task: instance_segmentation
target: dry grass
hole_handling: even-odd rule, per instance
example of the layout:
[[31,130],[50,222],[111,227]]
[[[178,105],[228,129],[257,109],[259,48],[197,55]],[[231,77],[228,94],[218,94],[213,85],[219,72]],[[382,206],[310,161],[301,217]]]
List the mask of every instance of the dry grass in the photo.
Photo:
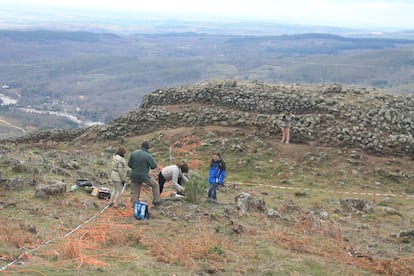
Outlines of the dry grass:
[[145,237],[142,241],[143,245],[149,248],[150,254],[158,261],[184,266],[189,269],[198,269],[202,263],[206,270],[215,272],[220,271],[225,271],[229,256],[228,255],[231,250],[231,243],[227,238],[216,233],[209,226],[208,222],[203,222],[199,221],[190,227],[184,227],[179,224],[168,223],[167,227],[163,229],[158,228],[160,231],[152,229],[151,234]]
[[[236,175],[252,185],[229,186],[218,193],[219,205],[208,203],[203,199],[195,204],[184,201],[168,201],[168,205],[151,209],[151,218],[147,221],[135,220],[129,199],[129,185],[123,196],[126,208],[102,210],[106,203],[82,192],[68,193],[63,197],[40,200],[32,197],[32,187],[26,187],[24,193],[2,191],[0,202],[18,202],[23,197],[24,206],[19,204],[13,208],[0,208],[3,221],[0,227],[1,255],[5,256],[4,263],[12,260],[28,249],[36,249],[20,260],[22,264],[8,268],[7,274],[72,275],[73,271],[83,275],[93,275],[100,273],[111,275],[120,272],[148,275],[155,271],[165,275],[190,275],[208,273],[240,275],[245,274],[292,275],[325,275],[339,273],[343,275],[414,275],[414,260],[409,247],[390,237],[391,233],[412,229],[412,200],[401,198],[363,197],[369,201],[399,210],[401,216],[374,213],[367,215],[358,215],[344,212],[338,203],[340,199],[359,196],[339,193],[347,191],[363,192],[390,189],[401,192],[412,184],[403,179],[398,183],[384,185],[381,176],[375,175],[374,168],[381,168],[385,171],[393,171],[397,166],[400,171],[412,173],[411,164],[405,160],[390,159],[363,155],[360,168],[346,162],[346,156],[338,155],[336,149],[312,148],[302,145],[280,145],[275,141],[249,136],[247,131],[243,151],[234,153],[228,150],[223,152],[229,171],[228,182],[232,181]],[[175,159],[189,161],[192,170],[202,176],[207,174],[211,152],[225,145],[227,149],[241,138],[233,130],[225,135],[225,128],[217,128],[217,132],[226,139],[217,139],[213,127],[204,129],[178,130],[164,133],[169,139],[160,140],[156,135],[132,138],[125,141],[131,147],[144,139],[151,140],[163,154],[158,160],[161,165],[170,163],[166,149],[173,145],[171,153]],[[268,217],[262,210],[253,208],[245,215],[239,215],[234,198],[242,192],[248,192],[256,198],[266,201],[266,207],[276,209],[282,216],[277,219]],[[303,197],[290,190],[275,189],[255,184],[261,183],[298,188],[310,188]],[[111,145],[95,143],[90,147],[84,145],[85,154],[100,156],[101,150]],[[100,173],[102,169],[92,163],[82,169]],[[172,192],[172,185],[166,185],[164,196],[169,197]],[[322,219],[315,210],[324,210],[330,215]],[[144,191],[142,195],[144,200],[151,201],[152,194]],[[63,236],[77,226],[86,223],[69,236]],[[337,193],[314,192],[322,188],[331,190]],[[32,223],[36,227],[37,233],[30,232]],[[272,177],[265,175],[269,170],[273,173]],[[54,240],[45,245],[48,239]],[[254,177],[245,178],[244,174]]]
[[3,245],[13,247],[16,249],[20,249],[26,247],[31,247],[35,246],[41,242],[34,234],[33,230],[31,225],[26,225],[23,223],[17,223],[13,221],[8,218],[2,218],[2,223],[0,226],[0,240],[2,241]]

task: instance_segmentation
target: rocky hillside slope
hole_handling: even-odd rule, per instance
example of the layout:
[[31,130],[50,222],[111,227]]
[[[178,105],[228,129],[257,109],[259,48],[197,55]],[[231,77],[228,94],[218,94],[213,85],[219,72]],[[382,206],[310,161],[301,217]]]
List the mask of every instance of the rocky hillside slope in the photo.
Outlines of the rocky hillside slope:
[[293,115],[291,143],[307,143],[328,146],[358,148],[377,155],[414,156],[414,95],[402,96],[390,95],[374,89],[351,87],[344,87],[338,84],[324,85],[272,84],[258,82],[228,81],[206,81],[186,87],[159,89],[145,96],[141,105],[137,110],[115,120],[111,124],[74,130],[57,130],[31,134],[16,139],[17,142],[29,141],[34,142],[61,141],[79,139],[121,139],[122,137],[149,133],[165,128],[214,125],[248,128],[258,135],[274,136],[279,139],[281,114],[286,107],[291,108]]
[[[378,91],[358,88],[345,88],[338,85],[323,86],[273,85],[260,83],[225,81],[211,81],[184,87],[158,90],[146,96],[140,108],[104,126],[70,130],[61,129],[47,132],[31,133],[11,142],[0,141],[0,235],[1,268],[6,273],[23,275],[114,275],[120,272],[125,275],[303,275],[414,275],[414,205],[414,176],[412,154],[412,97],[389,96]],[[158,208],[151,207],[150,221],[134,220],[129,183],[122,195],[122,208],[108,208],[108,202],[92,195],[89,190],[74,187],[75,180],[86,179],[98,187],[112,188],[110,177],[112,155],[119,144],[125,145],[128,157],[144,140],[150,141],[151,151],[160,167],[183,160],[190,165],[192,181],[186,184],[187,198],[176,198],[172,184],[167,184],[162,195],[166,203]],[[207,200],[209,160],[216,149],[224,155],[228,170],[225,187],[218,189],[218,203]],[[280,144],[280,115],[285,106],[290,106],[294,113],[292,145]],[[152,192],[146,190],[141,193],[143,201],[152,202]],[[156,178],[158,170],[152,172]]]

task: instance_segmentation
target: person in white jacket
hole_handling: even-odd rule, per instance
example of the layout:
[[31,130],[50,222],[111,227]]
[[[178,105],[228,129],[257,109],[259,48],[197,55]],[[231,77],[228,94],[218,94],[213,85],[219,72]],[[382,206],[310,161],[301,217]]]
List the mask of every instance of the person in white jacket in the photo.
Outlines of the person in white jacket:
[[286,108],[284,113],[282,117],[282,138],[281,142],[287,144],[289,144],[290,140],[290,132],[292,116],[289,108]]
[[165,182],[170,181],[171,181],[178,194],[183,194],[184,190],[183,184],[189,180],[186,176],[187,172],[188,174],[189,169],[188,165],[185,163],[179,163],[181,164],[170,165],[163,168],[158,175],[158,181],[160,189],[160,193],[162,193]]
[[126,162],[124,157],[126,152],[126,147],[120,146],[115,153],[112,160],[111,171],[111,179],[114,185],[114,190],[112,196],[110,197],[110,201],[109,205],[117,208],[120,203],[120,199],[122,192],[124,184],[125,186],[126,176]]

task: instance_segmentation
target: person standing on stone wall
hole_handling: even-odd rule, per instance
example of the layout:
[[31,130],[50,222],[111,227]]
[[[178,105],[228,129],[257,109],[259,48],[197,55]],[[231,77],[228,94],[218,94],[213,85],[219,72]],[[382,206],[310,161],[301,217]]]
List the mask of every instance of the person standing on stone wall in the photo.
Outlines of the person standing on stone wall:
[[149,152],[150,144],[145,140],[142,144],[140,149],[134,151],[131,155],[128,161],[128,165],[131,169],[130,177],[132,185],[132,197],[133,205],[135,202],[139,202],[141,188],[144,183],[148,185],[152,188],[153,198],[153,205],[160,205],[161,203],[159,185],[149,174],[149,169],[157,169],[157,164],[153,157]]
[[282,116],[282,125],[281,123],[282,129],[282,138],[281,142],[284,143],[289,144],[290,140],[290,136],[291,120],[291,116],[290,109],[288,108],[286,108],[283,115]]

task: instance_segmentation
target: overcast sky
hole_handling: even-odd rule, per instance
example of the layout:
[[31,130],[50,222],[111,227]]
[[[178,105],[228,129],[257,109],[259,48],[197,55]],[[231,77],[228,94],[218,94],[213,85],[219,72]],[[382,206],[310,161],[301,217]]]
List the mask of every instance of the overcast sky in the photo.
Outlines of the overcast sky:
[[143,1],[135,0],[0,0],[0,8],[23,3],[22,11],[26,7],[32,10],[37,8],[44,9],[45,5],[52,9],[69,10],[69,8],[78,8],[93,13],[108,9],[115,14],[122,12],[149,12],[162,14],[167,18],[185,19],[186,17],[192,19],[199,18],[206,19],[211,18],[273,21],[279,23],[289,23],[311,25],[323,25],[343,27],[359,27],[364,28],[368,27],[391,28],[414,29],[414,0],[396,0],[392,1],[380,0],[147,0]]

